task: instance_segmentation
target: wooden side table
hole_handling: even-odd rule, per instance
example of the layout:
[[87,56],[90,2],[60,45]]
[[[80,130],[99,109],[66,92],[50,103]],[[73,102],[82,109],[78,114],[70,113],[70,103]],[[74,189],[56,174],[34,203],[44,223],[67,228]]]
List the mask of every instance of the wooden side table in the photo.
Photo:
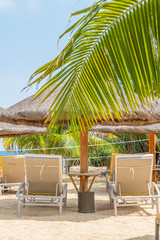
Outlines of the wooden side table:
[[82,191],[80,188],[78,191],[78,187],[77,187],[75,182],[73,178],[73,177],[77,177],[76,176],[83,179],[87,178],[92,177],[92,180],[87,191],[88,192],[90,192],[91,188],[96,177],[97,176],[101,174],[101,172],[89,172],[85,173],[75,172],[72,172],[68,173],[69,176],[77,192],[77,193]]

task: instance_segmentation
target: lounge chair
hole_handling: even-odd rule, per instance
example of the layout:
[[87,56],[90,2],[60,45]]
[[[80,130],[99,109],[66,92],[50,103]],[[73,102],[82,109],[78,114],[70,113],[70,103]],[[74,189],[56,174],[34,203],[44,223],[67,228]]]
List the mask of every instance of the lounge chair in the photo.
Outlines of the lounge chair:
[[132,155],[115,155],[115,180],[109,182],[109,189],[110,205],[114,204],[115,217],[117,214],[117,207],[122,206],[146,205],[153,205],[151,206],[157,205],[157,211],[159,214],[159,201],[160,193],[158,188],[155,183],[151,181],[152,179],[153,154],[149,154],[139,155],[134,154]]
[[4,156],[0,157],[1,167],[2,172],[2,176],[3,176],[0,181],[0,194],[4,193],[4,191],[13,190],[17,190],[17,189],[22,182],[24,182],[25,177],[24,172],[24,156],[22,155],[18,155],[14,156]]
[[[62,213],[62,204],[64,201],[64,206],[66,206],[67,188],[67,184],[62,184],[62,156],[56,155],[47,155],[31,154],[29,155],[25,155],[25,182],[21,184],[18,190],[16,195],[18,198],[18,216],[20,216],[20,207],[23,206],[23,207],[27,205],[32,206],[36,205],[43,206],[58,206],[60,216]],[[21,190],[24,190],[22,195]]]

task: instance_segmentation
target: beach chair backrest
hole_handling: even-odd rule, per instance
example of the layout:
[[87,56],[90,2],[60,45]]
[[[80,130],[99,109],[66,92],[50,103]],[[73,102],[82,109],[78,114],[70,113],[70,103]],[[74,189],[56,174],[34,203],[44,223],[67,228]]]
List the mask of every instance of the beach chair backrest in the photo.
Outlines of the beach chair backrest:
[[[134,154],[132,155],[117,155],[115,158],[115,192],[122,195],[136,195],[149,194],[149,192],[151,185],[152,178],[153,158],[153,154],[149,154],[139,155]],[[120,191],[121,188],[121,193]]]
[[36,154],[27,154],[29,155],[25,155],[25,179],[26,185],[29,181],[29,185],[28,194],[51,195],[55,195],[56,193],[56,186],[58,182],[58,194],[62,194],[62,156],[58,155]]
[[[118,155],[125,155],[129,156],[133,154],[116,153],[112,153],[111,162],[110,170],[111,168],[110,173],[109,181],[110,179],[110,181],[114,181],[116,179],[112,178],[115,177],[115,157]],[[139,153],[136,155],[144,155],[144,153]]]
[[18,155],[14,156],[3,156],[0,158],[1,160],[1,166],[3,178],[4,182],[11,183],[20,183],[24,182],[25,178],[24,169],[24,156],[22,155]]

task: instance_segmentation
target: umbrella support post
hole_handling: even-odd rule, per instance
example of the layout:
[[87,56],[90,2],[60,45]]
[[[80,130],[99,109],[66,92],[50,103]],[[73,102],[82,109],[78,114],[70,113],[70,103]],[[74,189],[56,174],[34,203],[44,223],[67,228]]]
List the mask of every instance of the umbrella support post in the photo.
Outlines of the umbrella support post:
[[[88,177],[86,176],[81,176],[80,179],[80,192],[78,192],[78,212],[81,213],[90,213],[95,212],[94,193],[95,192],[89,192],[88,185]],[[80,172],[83,173],[88,173],[88,128],[85,123],[85,121],[84,120],[85,130],[82,134],[82,130],[80,133]]]
[[[155,155],[155,134],[153,133],[149,133],[149,153],[153,154],[154,158],[153,161],[153,169],[155,169],[156,165],[156,164],[155,160],[156,162]],[[154,183],[156,180],[156,171],[153,171],[152,180]]]
[[[85,132],[80,132],[80,172],[83,173],[88,173],[88,128],[85,124]],[[88,190],[88,178],[84,176],[80,178],[80,192],[87,192]]]

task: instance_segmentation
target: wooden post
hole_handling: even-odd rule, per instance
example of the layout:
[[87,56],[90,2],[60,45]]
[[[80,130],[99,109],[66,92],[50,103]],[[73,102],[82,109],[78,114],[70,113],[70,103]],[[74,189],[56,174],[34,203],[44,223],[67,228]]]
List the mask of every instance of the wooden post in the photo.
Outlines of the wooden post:
[[[83,173],[89,172],[88,171],[88,127],[85,125],[85,132],[82,133],[80,130],[80,172]],[[88,189],[88,178],[86,177],[81,177],[80,180],[80,191],[82,192],[86,192]],[[83,123],[85,124],[85,122]]]
[[[153,154],[154,155],[153,162],[153,168],[157,167],[156,166],[155,158],[156,160],[155,151],[155,137],[154,133],[149,133],[149,153]],[[152,179],[155,183],[156,176],[156,172],[154,170],[153,173]]]

